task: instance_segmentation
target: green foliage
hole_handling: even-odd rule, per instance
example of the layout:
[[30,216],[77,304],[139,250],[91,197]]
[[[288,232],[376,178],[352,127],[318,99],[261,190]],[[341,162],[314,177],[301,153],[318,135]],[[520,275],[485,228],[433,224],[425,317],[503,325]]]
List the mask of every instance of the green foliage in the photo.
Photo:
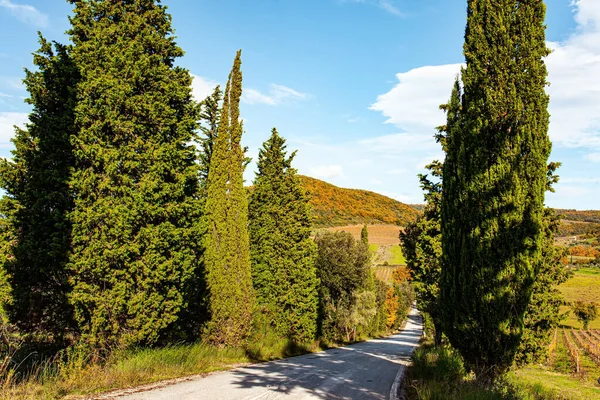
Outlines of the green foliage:
[[578,321],[583,324],[583,329],[587,330],[590,322],[594,320],[598,317],[598,306],[594,303],[588,303],[581,301],[577,301],[571,305],[572,310]]
[[341,188],[317,179],[304,176],[299,176],[303,186],[308,193],[312,210],[312,219],[313,225],[318,227],[337,226],[356,224],[393,224],[403,226],[415,220],[421,212],[401,202],[373,192],[362,190]]
[[73,166],[73,154],[70,137],[74,132],[75,85],[80,77],[67,47],[56,43],[52,44],[40,36],[39,40],[41,47],[34,55],[33,63],[38,69],[34,71],[26,70],[25,86],[31,95],[27,101],[33,108],[26,129],[17,129],[16,135],[12,140],[15,146],[12,160],[3,159],[0,165],[0,186],[7,192],[0,204],[2,218],[2,265],[0,275],[0,301],[9,318],[21,331],[46,333],[59,339],[68,330],[74,328],[73,311],[67,297],[70,291],[66,267],[70,245],[71,224],[66,217],[73,207],[72,194],[68,186],[70,170]]
[[310,210],[307,197],[291,164],[295,153],[287,157],[285,141],[274,128],[272,134],[259,151],[258,170],[249,204],[249,230],[251,242],[251,254],[253,285],[256,291],[258,305],[268,312],[273,326],[280,335],[299,342],[314,340],[316,333],[318,295],[317,291],[319,283],[317,279],[315,266],[316,248],[311,238]]
[[175,65],[175,60],[183,55],[172,35],[171,19],[165,7],[154,1],[138,0],[119,2],[69,0],[75,5],[69,33],[74,46],[72,56],[82,75],[77,88],[76,124],[79,131],[72,138],[75,154],[75,167],[69,183],[75,195],[74,210],[71,214],[72,230],[72,254],[69,266],[73,291],[70,297],[84,339],[95,347],[126,346],[155,343],[176,327],[180,313],[186,308],[199,267],[201,256],[199,220],[201,208],[199,202],[198,167],[195,161],[196,150],[190,144],[195,138],[200,109],[191,94],[191,77],[188,71]]
[[491,381],[509,368],[518,349],[524,326],[524,319],[543,254],[544,238],[543,207],[547,181],[547,162],[551,147],[548,135],[548,97],[545,91],[547,72],[543,59],[548,55],[545,39],[545,2],[469,0],[464,50],[466,67],[462,74],[462,88],[456,83],[450,103],[446,108],[448,121],[441,138],[446,154],[443,171],[443,191],[441,213],[443,260],[440,300],[443,312],[444,332],[463,357],[467,367],[475,371],[481,381]]
[[542,250],[542,256],[531,297],[524,319],[524,332],[515,359],[519,365],[545,361],[548,355],[547,349],[552,333],[564,318],[564,315],[560,312],[560,308],[564,301],[563,296],[556,286],[566,281],[569,276],[566,266],[561,262],[564,255],[564,249],[554,246],[554,234],[558,230],[559,222],[558,218],[552,209],[546,209],[543,222],[545,226],[544,246]]
[[[324,232],[318,234],[315,239],[318,249],[318,255],[316,260],[317,276],[321,283],[319,296],[321,315],[321,336],[328,340],[341,340],[349,338],[348,323],[349,317],[355,309],[355,303],[358,299],[357,294],[366,288],[371,280],[370,271],[370,259],[368,246],[360,241],[356,241],[349,232]],[[369,303],[365,300],[362,305]]]
[[243,128],[240,120],[239,105],[242,93],[241,52],[238,50],[226,88],[217,137],[214,143],[207,183],[207,195],[205,213],[207,232],[205,239],[205,264],[209,301],[210,320],[206,334],[207,339],[218,345],[238,345],[248,336],[252,311],[254,304],[254,293],[252,285],[248,228],[248,202],[243,184],[244,154],[240,144]]
[[366,223],[361,230],[361,241],[366,244],[368,245],[369,243],[369,238],[368,227]]
[[418,309],[426,313],[430,316],[435,328],[435,343],[439,345],[442,337],[442,326],[439,299],[439,282],[441,274],[441,263],[442,251],[440,225],[440,209],[442,185],[441,181],[443,164],[437,161],[426,167],[431,171],[431,175],[439,181],[432,182],[427,175],[420,175],[421,186],[425,193],[426,204],[424,208],[424,213],[414,222],[408,225],[405,230],[400,232],[400,238],[416,296]]
[[215,142],[218,134],[218,129],[221,116],[221,111],[220,107],[223,99],[223,93],[218,85],[211,95],[206,98],[202,103],[202,111],[200,115],[201,121],[200,130],[202,135],[199,139],[201,147],[198,156],[198,161],[200,165],[200,182],[204,188],[209,174],[211,159]]

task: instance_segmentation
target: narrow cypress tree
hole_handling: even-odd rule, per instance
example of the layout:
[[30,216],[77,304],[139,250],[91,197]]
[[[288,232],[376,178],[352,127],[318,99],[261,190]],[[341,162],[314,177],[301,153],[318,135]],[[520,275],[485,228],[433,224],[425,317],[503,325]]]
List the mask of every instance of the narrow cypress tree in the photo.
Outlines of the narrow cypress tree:
[[67,296],[70,290],[66,268],[70,246],[70,224],[66,216],[73,208],[72,196],[68,187],[70,169],[73,165],[73,155],[69,137],[74,133],[74,87],[78,79],[78,72],[66,47],[57,43],[53,45],[40,36],[40,48],[34,55],[33,63],[38,67],[37,71],[26,70],[25,84],[31,96],[26,102],[33,106],[26,129],[17,129],[14,141],[13,160],[2,160],[0,167],[0,186],[7,192],[2,201],[2,212],[7,218],[3,227],[13,232],[9,234],[13,239],[2,267],[8,275],[14,301],[5,308],[10,320],[25,332],[43,332],[59,339],[74,326],[72,308],[68,302]]
[[207,184],[207,195],[205,213],[207,232],[205,238],[205,265],[209,299],[210,320],[207,331],[207,339],[218,345],[237,345],[248,335],[254,300],[250,263],[248,224],[248,203],[246,191],[243,185],[244,153],[240,143],[243,130],[239,115],[239,104],[242,93],[241,52],[238,51],[227,84],[221,114],[217,137],[213,147]]
[[425,175],[420,175],[421,187],[425,192],[426,203],[423,215],[416,221],[408,225],[406,229],[400,233],[400,237],[404,253],[406,257],[407,267],[410,272],[410,279],[416,295],[418,308],[430,316],[435,328],[435,344],[439,346],[441,342],[443,329],[441,320],[439,299],[442,249],[441,243],[440,220],[440,204],[442,193],[442,181],[432,181],[430,177],[440,180],[443,164],[436,161],[426,167],[431,171],[431,176]]
[[272,134],[259,151],[258,170],[249,204],[252,274],[258,304],[268,310],[276,332],[283,336],[299,342],[313,340],[316,333],[318,305],[318,283],[315,264],[316,247],[310,237],[311,232],[310,213],[308,198],[300,183],[296,171],[291,165],[295,152],[286,158],[285,140],[273,129]]
[[447,154],[443,172],[442,223],[443,266],[441,284],[441,304],[443,308],[444,330],[453,346],[459,350],[467,367],[475,371],[481,382],[490,382],[511,365],[523,331],[523,316],[528,306],[544,243],[543,203],[546,184],[547,162],[551,147],[547,133],[549,120],[548,97],[545,92],[547,71],[543,60],[548,54],[545,42],[545,3],[537,0],[469,0],[464,50],[467,65],[462,74],[463,93],[460,97],[462,105],[457,122],[449,119],[446,142]]
[[361,240],[364,244],[368,245],[369,243],[369,236],[367,223],[366,225],[365,223],[361,230]]
[[202,103],[202,111],[200,115],[201,121],[200,129],[203,135],[200,139],[201,146],[199,155],[200,171],[200,179],[202,186],[206,186],[210,167],[210,163],[214,145],[217,136],[221,110],[220,108],[223,96],[220,86],[217,86],[211,95],[206,98]]
[[191,94],[191,76],[187,70],[173,65],[183,52],[174,41],[171,18],[159,1],[149,0],[113,1],[91,0],[69,0],[75,5],[70,34],[74,44],[73,57],[82,74],[77,90],[76,124],[79,130],[74,138],[75,166],[70,184],[75,194],[75,208],[71,216],[73,227],[73,252],[70,263],[74,288],[71,296],[76,318],[87,341],[94,346],[153,344],[170,332],[181,314],[188,306],[186,289],[197,273],[200,251],[198,166],[195,161],[195,147],[191,146],[199,118],[199,108]]

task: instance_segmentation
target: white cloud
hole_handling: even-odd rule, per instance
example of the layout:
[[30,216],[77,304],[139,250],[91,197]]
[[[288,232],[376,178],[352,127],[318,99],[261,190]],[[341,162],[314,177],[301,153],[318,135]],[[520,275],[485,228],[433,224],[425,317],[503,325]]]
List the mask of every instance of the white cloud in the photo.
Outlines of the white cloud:
[[1,7],[7,10],[15,17],[21,21],[25,23],[33,25],[39,27],[44,27],[48,26],[48,16],[42,13],[34,7],[30,5],[24,4],[16,4],[11,1],[13,0],[0,0],[0,7]]
[[586,158],[591,161],[598,159],[596,153],[600,152],[600,80],[591,77],[600,76],[600,3],[596,0],[579,0],[573,2],[575,17],[578,27],[566,41],[559,43],[550,41],[549,46],[554,52],[547,58],[550,85],[548,92],[551,98],[550,105],[551,120],[550,131],[551,138],[556,144],[568,147],[582,147],[590,149],[593,153]]
[[324,179],[341,178],[345,177],[344,175],[342,166],[338,165],[322,165],[320,166],[312,167],[310,170],[312,176],[320,179]]
[[450,64],[438,66],[427,66],[413,69],[407,72],[396,74],[399,83],[388,92],[378,96],[376,102],[370,106],[370,110],[381,112],[387,118],[386,123],[393,124],[406,131],[419,131],[427,135],[430,139],[433,135],[435,127],[444,123],[444,113],[439,109],[439,105],[448,101],[452,87],[452,82],[460,71],[461,64]]
[[[573,2],[574,14],[578,27],[564,42],[549,42],[548,45],[553,51],[546,60],[550,85],[547,89],[551,99],[549,109],[551,115],[549,135],[556,146],[575,148],[586,148],[591,153],[586,156],[587,161],[600,162],[600,80],[592,77],[600,77],[600,0],[577,0]],[[450,94],[453,81],[460,70],[461,64],[427,66],[413,69],[407,72],[397,74],[398,83],[388,92],[379,96],[370,109],[381,112],[387,119],[386,123],[393,124],[407,133],[406,137],[379,138],[383,145],[396,143],[400,145],[408,139],[408,145],[426,146],[426,139],[431,140],[435,127],[444,123],[444,113],[437,107],[447,101]]]
[[282,85],[274,84],[270,84],[268,95],[254,89],[245,89],[243,93],[242,100],[248,104],[254,105],[257,104],[262,104],[272,106],[277,106],[290,101],[300,101],[308,99],[309,95],[297,91],[291,88]]
[[13,144],[9,141],[14,137],[15,132],[14,125],[22,127],[28,120],[28,116],[26,113],[8,112],[0,112],[0,148],[11,148]]
[[215,88],[219,83],[210,79],[199,76],[192,74],[193,79],[192,86],[192,94],[196,101],[202,101],[207,97],[212,94]]

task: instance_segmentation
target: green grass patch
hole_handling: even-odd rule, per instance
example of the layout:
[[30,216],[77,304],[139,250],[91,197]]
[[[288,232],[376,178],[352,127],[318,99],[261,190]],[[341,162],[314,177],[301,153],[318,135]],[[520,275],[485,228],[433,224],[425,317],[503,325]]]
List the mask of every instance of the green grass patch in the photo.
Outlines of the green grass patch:
[[369,244],[369,250],[371,254],[377,253],[377,250],[378,252],[380,246],[377,244]]
[[520,388],[529,392],[533,399],[581,400],[600,399],[600,387],[593,387],[579,379],[571,376],[551,371],[543,366],[529,366],[510,373],[507,380]]
[[389,261],[388,261],[390,265],[406,265],[406,260],[403,254],[402,249],[399,245],[394,245],[390,247],[389,254]]
[[[472,376],[465,371],[461,358],[456,351],[448,347],[433,347],[430,343],[424,345],[415,351],[412,364],[408,369],[405,377],[406,399],[411,400],[522,400],[553,400],[568,399],[578,400],[600,398],[600,387],[595,387],[593,383],[569,375],[551,371],[548,367],[539,366],[522,368],[511,372],[501,379],[492,388],[484,388],[477,385]],[[568,360],[558,360],[554,361],[565,364]]]
[[[560,285],[559,288],[564,297],[566,302],[569,303],[579,300],[587,302],[593,302],[600,303],[600,268],[583,268],[575,271],[573,277],[566,282]],[[563,323],[564,326],[580,329],[583,324],[579,323],[571,312],[568,317]],[[590,322],[589,329],[600,329],[600,318]],[[560,312],[565,312],[571,309],[566,306],[562,306]]]

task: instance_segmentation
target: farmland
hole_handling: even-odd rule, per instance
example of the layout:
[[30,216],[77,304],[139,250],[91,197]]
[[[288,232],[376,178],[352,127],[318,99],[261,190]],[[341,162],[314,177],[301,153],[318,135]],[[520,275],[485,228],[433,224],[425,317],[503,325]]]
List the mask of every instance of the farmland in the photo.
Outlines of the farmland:
[[[600,269],[596,268],[583,268],[575,271],[573,277],[558,287],[563,295],[566,302],[570,303],[579,300],[587,302],[600,302]],[[568,317],[563,323],[566,327],[581,328],[581,324],[574,317],[571,312]],[[590,329],[600,329],[600,319],[590,322]],[[562,312],[570,311],[567,306],[563,306]]]
[[[394,225],[368,225],[369,239],[369,246],[371,254],[373,266],[379,267],[405,265],[406,261],[399,243],[399,235],[401,228]],[[360,239],[360,235],[363,225],[350,225],[330,228],[326,230],[335,231],[343,231],[351,233],[355,239]]]

